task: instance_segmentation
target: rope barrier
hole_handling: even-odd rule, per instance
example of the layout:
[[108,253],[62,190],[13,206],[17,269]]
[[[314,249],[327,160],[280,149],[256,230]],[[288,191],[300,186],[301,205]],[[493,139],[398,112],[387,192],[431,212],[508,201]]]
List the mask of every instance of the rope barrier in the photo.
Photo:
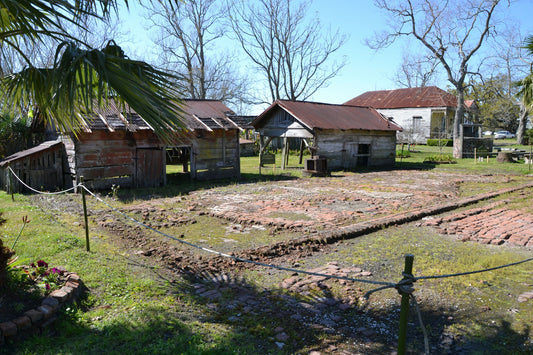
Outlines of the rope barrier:
[[496,270],[525,263],[533,260],[533,257],[516,262],[489,268],[459,273],[416,277],[410,274],[402,272],[403,279],[396,283],[353,278],[334,275],[329,275],[297,269],[284,267],[272,264],[268,264],[231,255],[197,245],[164,233],[145,224],[127,215],[118,209],[112,206],[103,200],[81,183],[72,188],[65,190],[51,193],[37,190],[29,186],[20,179],[12,169],[8,167],[10,171],[16,178],[19,182],[32,191],[39,194],[55,195],[65,193],[74,190],[79,186],[83,189],[97,200],[109,208],[123,217],[145,228],[163,236],[189,246],[206,252],[237,261],[294,273],[331,278],[348,281],[366,283],[380,286],[365,293],[364,297],[368,298],[372,293],[390,288],[394,288],[402,295],[407,293],[415,307],[419,323],[424,336],[424,342],[426,353],[429,353],[429,344],[428,337],[417,301],[413,294],[414,290],[413,283],[419,280],[439,279],[469,275]]
[[18,177],[16,173],[12,170],[12,168],[8,166],[9,170],[20,183],[27,188],[32,191],[39,194],[52,195],[56,195],[66,193],[70,191],[74,191],[79,185],[77,185],[71,188],[61,191],[56,192],[52,192],[40,191],[35,189],[28,185]]
[[232,259],[237,261],[280,270],[284,271],[300,273],[315,276],[319,276],[329,278],[333,278],[342,280],[372,284],[377,285],[384,285],[388,288],[395,287],[394,283],[353,278],[334,275],[329,275],[307,271],[298,269],[288,268],[272,264],[269,264],[242,258],[232,255],[227,254],[207,248],[191,243],[167,234],[153,228],[127,215],[116,208],[110,205],[84,186],[85,185],[79,185],[83,188],[91,195],[100,202],[104,204],[111,209],[125,218],[147,229],[181,243],[200,250],[220,256]]

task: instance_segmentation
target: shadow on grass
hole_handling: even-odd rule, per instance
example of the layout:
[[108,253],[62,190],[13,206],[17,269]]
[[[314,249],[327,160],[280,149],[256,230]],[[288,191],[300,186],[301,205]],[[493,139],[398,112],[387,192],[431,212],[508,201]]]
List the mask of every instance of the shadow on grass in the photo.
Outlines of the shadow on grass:
[[[304,354],[314,350],[324,353],[353,353],[376,354],[392,353],[396,350],[399,318],[399,298],[376,292],[364,306],[354,304],[349,307],[341,307],[345,300],[334,295],[328,281],[303,292],[292,293],[275,288],[266,289],[242,277],[204,271],[186,273],[175,282],[152,267],[145,265],[159,278],[166,289],[166,307],[144,301],[142,308],[121,311],[121,316],[94,316],[91,320],[83,319],[80,313],[87,311],[83,304],[60,311],[60,318],[41,334],[20,342],[7,342],[0,350],[0,354],[50,354],[65,353],[88,354],[177,354]],[[532,343],[527,347],[529,328],[521,334],[513,330],[507,321],[495,318],[492,324],[479,323],[453,329],[454,313],[429,304],[421,306],[421,315],[429,336],[430,354],[503,354],[526,353],[533,350]],[[410,308],[407,340],[407,352],[417,354],[424,353],[424,337],[418,323],[414,308]],[[132,259],[127,259],[138,266],[144,266]]]
[[120,189],[116,197],[123,202],[129,202],[135,200],[146,200],[154,198],[174,197],[187,194],[194,191],[218,187],[242,184],[255,183],[261,182],[294,180],[299,178],[286,173],[282,173],[273,175],[254,173],[242,173],[240,180],[232,179],[222,179],[205,181],[191,180],[189,173],[175,173],[171,174],[167,174],[167,185],[159,188],[152,188]]

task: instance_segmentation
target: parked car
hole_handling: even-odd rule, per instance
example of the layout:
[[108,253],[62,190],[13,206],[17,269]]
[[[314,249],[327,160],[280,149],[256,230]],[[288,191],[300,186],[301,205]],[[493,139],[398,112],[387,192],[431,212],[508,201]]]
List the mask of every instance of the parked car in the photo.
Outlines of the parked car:
[[483,134],[485,136],[490,136],[494,133],[491,131],[484,131]]
[[494,135],[494,139],[503,139],[512,138],[516,138],[516,135],[513,133],[508,132],[510,131],[496,131]]

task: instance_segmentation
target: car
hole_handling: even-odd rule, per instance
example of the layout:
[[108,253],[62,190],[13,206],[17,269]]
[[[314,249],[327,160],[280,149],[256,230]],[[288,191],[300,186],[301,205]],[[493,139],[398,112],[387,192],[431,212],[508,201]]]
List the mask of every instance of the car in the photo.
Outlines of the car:
[[494,133],[491,131],[484,131],[483,134],[485,136],[490,136]]
[[510,131],[496,131],[494,135],[494,139],[503,139],[512,138],[516,138],[516,135],[513,133],[508,132]]

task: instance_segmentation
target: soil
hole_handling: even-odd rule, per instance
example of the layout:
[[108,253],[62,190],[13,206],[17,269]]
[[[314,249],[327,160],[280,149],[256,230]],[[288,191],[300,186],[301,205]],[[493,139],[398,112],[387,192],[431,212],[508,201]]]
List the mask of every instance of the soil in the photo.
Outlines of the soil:
[[[235,184],[191,192],[184,196],[138,200],[121,208],[122,212],[157,230],[163,231],[196,223],[200,218],[209,217],[223,222],[229,230],[252,234],[255,229],[266,229],[272,234],[287,233],[287,239],[274,241],[266,246],[244,248],[234,247],[230,252],[233,256],[261,263],[298,267],[301,260],[308,260],[339,248],[338,242],[343,238],[331,239],[323,237],[335,233],[352,239],[353,226],[364,226],[392,216],[403,216],[463,199],[461,186],[499,186],[495,190],[504,188],[514,180],[510,176],[472,175],[423,171],[386,171],[357,174],[351,173],[323,178],[314,178],[247,184]],[[157,237],[150,231],[134,223],[124,223],[102,205],[90,209],[90,218],[100,228],[119,237],[123,246],[141,257],[148,257],[164,266],[174,274],[191,278],[192,293],[204,298],[213,309],[221,314],[231,314],[231,310],[238,308],[242,314],[253,314],[254,305],[260,304],[265,316],[286,317],[287,328],[276,331],[274,336],[281,349],[286,344],[291,323],[297,328],[304,319],[308,325],[325,334],[342,333],[345,339],[365,338],[367,343],[378,342],[390,345],[381,351],[393,351],[395,346],[387,319],[398,318],[395,312],[386,314],[369,316],[364,314],[364,292],[360,289],[347,286],[342,277],[369,277],[375,272],[372,268],[345,268],[333,263],[306,271],[341,277],[327,280],[313,275],[289,274],[279,286],[287,292],[310,296],[321,294],[312,302],[303,302],[293,297],[278,295],[274,297],[269,289],[253,290],[240,277],[243,271],[260,267],[222,256],[202,253],[175,240]],[[512,245],[528,249],[533,248],[533,216],[527,211],[521,211],[520,218],[506,210],[505,201],[477,210],[467,207],[467,211],[444,218],[440,216],[419,219],[416,225],[431,228],[450,237],[503,246]],[[35,196],[34,201],[48,210],[81,212],[78,200],[67,197],[45,197]],[[462,349],[453,335],[443,333],[438,345],[439,353],[468,353],[469,349]],[[365,325],[350,327],[343,319],[342,312],[352,309],[362,319],[367,318]],[[460,221],[470,217],[480,220],[485,216],[491,220],[507,220],[504,233],[496,221],[492,226]],[[326,339],[318,350],[328,353],[343,353],[343,347]],[[522,189],[521,196],[508,198],[533,198],[532,188]],[[453,316],[437,322],[439,328],[453,321]],[[272,312],[280,297],[284,300],[283,307]],[[340,287],[344,289],[341,294],[332,292]],[[399,224],[412,220],[398,218]],[[233,292],[234,298],[221,297]],[[178,239],[189,240],[187,235],[182,235]],[[240,317],[229,315],[237,323]]]

